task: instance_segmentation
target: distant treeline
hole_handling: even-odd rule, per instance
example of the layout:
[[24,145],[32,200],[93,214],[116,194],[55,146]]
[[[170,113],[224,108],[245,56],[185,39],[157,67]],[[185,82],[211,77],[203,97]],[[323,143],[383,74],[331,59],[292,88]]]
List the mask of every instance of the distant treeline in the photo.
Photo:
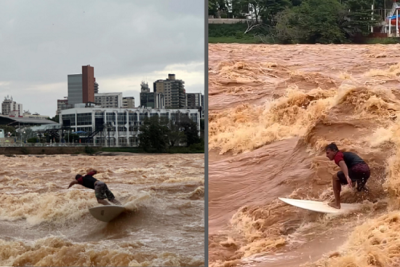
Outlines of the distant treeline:
[[[229,17],[244,18],[246,13],[250,15],[249,8],[254,16],[253,24],[249,25],[245,23],[227,24],[209,24],[209,42],[216,42],[231,42],[234,38],[240,42],[258,43],[256,42],[289,44],[298,43],[320,43],[324,44],[331,43],[349,43],[354,42],[364,36],[368,36],[371,32],[371,26],[375,26],[382,21],[385,8],[390,9],[393,2],[386,0],[375,0],[374,15],[371,14],[371,0],[256,0],[232,0],[232,7],[229,13],[224,0],[209,0],[209,15],[224,18]],[[384,42],[398,42],[397,39],[380,39]]]

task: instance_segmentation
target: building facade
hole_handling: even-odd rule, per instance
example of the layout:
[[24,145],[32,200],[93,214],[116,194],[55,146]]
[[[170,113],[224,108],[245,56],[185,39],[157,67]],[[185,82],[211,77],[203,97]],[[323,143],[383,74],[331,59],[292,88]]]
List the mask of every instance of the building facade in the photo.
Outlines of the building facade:
[[204,105],[203,100],[204,100],[203,95],[200,93],[187,93],[186,96],[186,104],[187,108],[195,108],[202,107],[203,109]]
[[61,111],[61,110],[69,108],[73,108],[69,106],[71,105],[68,105],[68,98],[66,97],[63,99],[57,99],[57,106],[56,115],[59,115]]
[[142,82],[141,84],[140,103],[140,107],[146,107],[151,108],[164,109],[165,107],[165,96],[163,92],[159,90],[158,92],[154,88],[155,92],[150,92],[150,89],[147,83]]
[[83,103],[95,102],[94,96],[95,92],[94,85],[95,81],[94,74],[94,68],[89,65],[85,66],[82,66],[82,97]]
[[164,80],[158,80],[153,83],[153,88],[155,92],[164,94],[165,102],[165,107],[167,108],[178,109],[186,107],[186,94],[184,86],[184,81],[175,79],[175,74],[168,74],[168,79]]
[[96,105],[100,105],[103,108],[121,108],[122,106],[122,94],[123,93],[119,92],[111,93],[105,93],[95,94],[95,101]]
[[151,108],[155,108],[155,94],[152,92],[141,92],[140,95],[140,107],[144,107],[144,108],[148,107]]
[[83,103],[82,82],[82,74],[70,74],[72,75],[68,75],[68,102],[71,106],[72,105],[80,103]]
[[23,105],[21,104],[16,103],[18,102],[13,101],[13,98],[7,96],[2,103],[2,115],[21,116],[23,115]]
[[152,92],[146,93],[148,92],[144,92],[140,93],[140,107],[154,108],[159,109],[164,109],[165,107],[165,98],[163,93]]
[[73,131],[83,131],[87,133],[96,133],[93,137],[93,143],[98,145],[127,146],[138,146],[138,140],[139,128],[145,119],[155,116],[168,118],[170,120],[175,121],[179,120],[182,116],[186,116],[196,123],[199,136],[200,134],[200,115],[198,109],[183,109],[179,110],[171,109],[156,109],[142,108],[130,109],[100,108],[81,108],[62,110],[59,119],[60,124],[70,125]]
[[135,98],[133,97],[123,97],[122,100],[122,107],[125,108],[134,108],[135,106]]
[[[85,66],[82,66],[82,74],[72,74],[68,75],[68,104],[72,106],[72,107],[76,104],[84,103],[95,102],[94,96],[95,92],[95,85],[94,68],[89,65]],[[98,90],[98,84],[97,86],[97,92]]]
[[99,93],[99,87],[98,82],[97,84],[95,77],[94,79],[94,92],[95,94]]
[[17,116],[23,116],[23,105],[21,104],[16,104],[16,108],[15,109]]

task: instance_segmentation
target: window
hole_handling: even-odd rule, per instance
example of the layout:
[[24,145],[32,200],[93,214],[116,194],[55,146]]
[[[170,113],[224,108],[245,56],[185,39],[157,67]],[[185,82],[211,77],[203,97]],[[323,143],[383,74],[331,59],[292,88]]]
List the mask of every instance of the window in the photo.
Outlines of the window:
[[115,113],[106,113],[106,116],[107,122],[114,122],[115,124]]
[[77,125],[91,125],[92,123],[92,114],[90,113],[83,113],[81,114],[77,114]]
[[75,125],[75,114],[69,114],[65,115],[62,115],[62,121],[64,120],[68,120],[70,121],[70,125],[73,126]]
[[139,113],[139,120],[142,121],[146,118],[147,118],[147,113]]
[[135,113],[129,113],[129,123],[130,125],[134,125],[134,122],[137,122],[137,114]]
[[190,115],[190,119],[196,123],[197,125],[197,113],[191,113]]
[[118,113],[118,125],[125,125],[127,122],[126,113]]

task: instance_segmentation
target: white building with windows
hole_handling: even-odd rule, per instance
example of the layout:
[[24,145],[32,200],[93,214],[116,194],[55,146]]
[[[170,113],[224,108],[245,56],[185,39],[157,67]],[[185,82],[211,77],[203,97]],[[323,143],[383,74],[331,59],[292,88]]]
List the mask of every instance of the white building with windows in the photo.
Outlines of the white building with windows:
[[3,102],[2,105],[2,115],[18,116],[17,117],[24,115],[23,114],[23,108],[22,104],[19,104],[14,101],[12,97],[11,98],[7,96]]
[[161,109],[139,108],[128,109],[108,108],[86,107],[77,108],[62,110],[59,119],[60,125],[68,125],[75,132],[85,132],[87,136],[91,136],[94,144],[105,146],[138,146],[138,140],[139,128],[145,119],[153,116],[164,117],[174,121],[179,120],[182,116],[186,116],[196,123],[199,136],[200,134],[200,112],[196,109]]
[[103,108],[120,108],[123,106],[122,99],[122,92],[114,92],[112,93],[98,93],[94,95],[95,101],[96,104],[101,106]]

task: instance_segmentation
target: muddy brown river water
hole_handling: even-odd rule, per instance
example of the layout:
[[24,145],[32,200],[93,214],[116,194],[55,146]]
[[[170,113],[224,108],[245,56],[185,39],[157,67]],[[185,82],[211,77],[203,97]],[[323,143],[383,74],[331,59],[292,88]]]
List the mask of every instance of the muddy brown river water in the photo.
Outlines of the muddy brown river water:
[[[214,267],[229,266],[400,266],[400,242],[397,236],[400,229],[400,122],[400,45],[269,45],[209,44],[209,254],[209,264]],[[342,202],[353,203],[362,203],[362,208],[354,213],[336,216],[316,213],[290,206],[279,201],[278,197],[332,201],[331,176],[340,169],[324,155],[324,146],[334,141],[341,150],[357,152],[369,165],[372,173],[368,185],[370,189],[369,193],[356,193],[347,187],[342,190]]]
[[[68,155],[46,156],[37,156],[31,155],[11,157],[0,156],[0,260],[0,266],[204,266],[204,156],[200,154],[149,155],[145,154],[133,154],[129,156],[72,156]],[[77,173],[85,174],[91,167],[99,171],[94,177],[106,183],[117,199],[121,201],[130,211],[107,223],[98,221],[89,214],[88,208],[99,205],[95,198],[94,191],[78,185],[66,189]]]

